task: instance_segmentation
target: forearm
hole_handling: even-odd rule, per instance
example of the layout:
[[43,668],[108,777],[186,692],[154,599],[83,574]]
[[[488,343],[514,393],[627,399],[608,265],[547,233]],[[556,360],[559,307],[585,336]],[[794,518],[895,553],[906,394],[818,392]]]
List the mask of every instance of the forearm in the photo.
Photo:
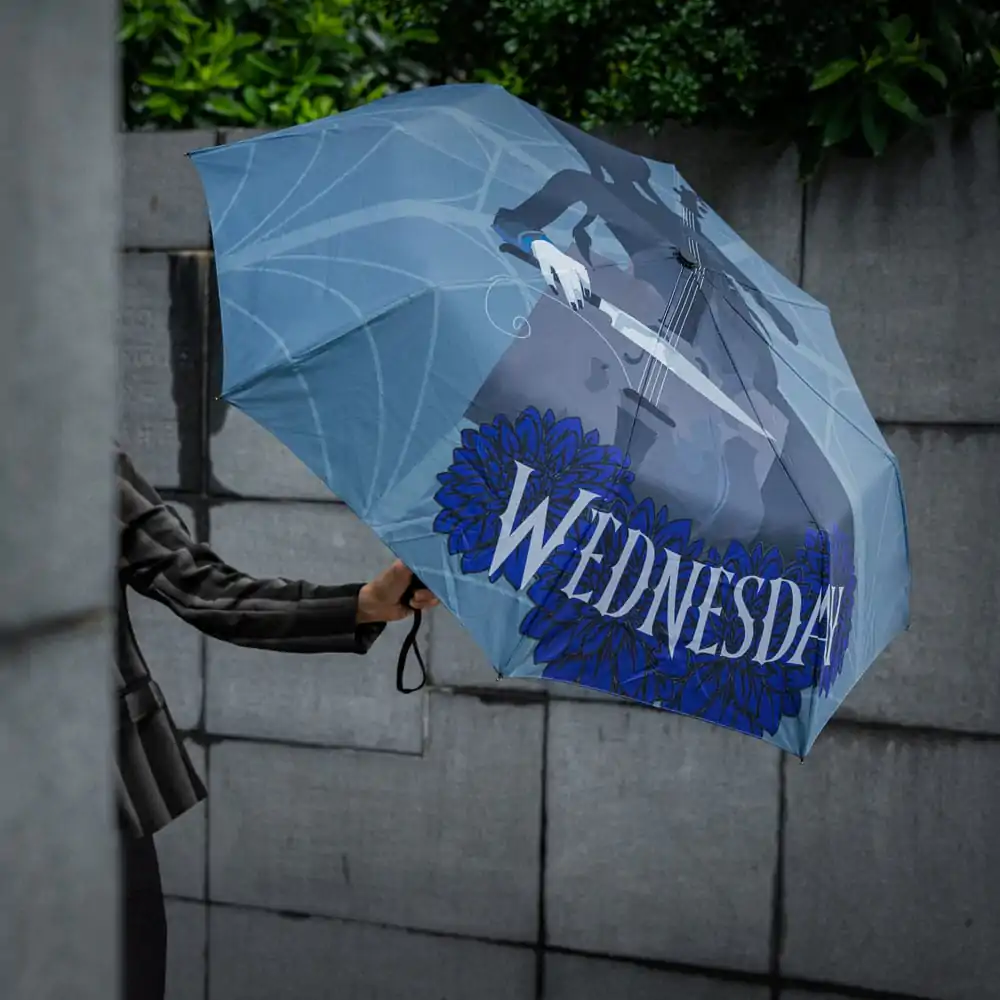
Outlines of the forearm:
[[287,652],[313,653],[332,652],[364,653],[382,630],[377,624],[358,624],[358,596],[362,585],[320,586],[301,581],[252,578],[222,563],[206,546],[195,546],[180,553],[140,590],[169,607],[173,612],[208,636],[240,646]]
[[207,635],[237,645],[292,652],[365,652],[381,631],[381,625],[359,622],[358,598],[362,585],[324,586],[279,578],[257,579],[226,564],[209,546],[195,541],[178,515],[162,501],[153,488],[137,472],[124,452],[118,451],[118,498],[121,545],[118,570],[121,580],[136,591],[159,602]]

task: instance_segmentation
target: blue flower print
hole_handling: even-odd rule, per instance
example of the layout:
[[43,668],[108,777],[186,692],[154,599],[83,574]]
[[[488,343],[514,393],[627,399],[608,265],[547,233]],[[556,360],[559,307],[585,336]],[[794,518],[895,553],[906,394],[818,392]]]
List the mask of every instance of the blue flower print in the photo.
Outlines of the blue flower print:
[[[633,503],[630,485],[633,479],[626,456],[617,447],[601,445],[597,431],[585,432],[580,419],[569,417],[557,420],[551,410],[542,415],[536,408],[526,409],[513,423],[503,414],[476,429],[464,429],[450,468],[438,477],[441,486],[434,497],[441,508],[434,522],[435,531],[448,535],[449,554],[461,556],[461,570],[467,574],[488,572],[501,531],[500,519],[511,497],[518,462],[533,470],[521,501],[518,522],[547,498],[546,538],[556,528],[583,489],[596,494],[602,503]],[[521,585],[529,544],[526,538],[493,577],[503,576],[516,587]]]
[[[654,615],[651,631],[640,630],[648,616],[655,586],[667,561],[664,549],[669,549],[681,556],[678,583],[681,593],[686,588],[694,559],[701,551],[701,542],[690,540],[691,521],[669,519],[666,507],[657,511],[651,501],[646,500],[630,509],[622,503],[609,510],[618,523],[608,522],[590,560],[576,584],[575,593],[589,596],[586,600],[566,595],[565,589],[578,567],[582,552],[600,524],[598,515],[578,520],[559,549],[542,568],[528,594],[535,606],[522,621],[521,633],[538,641],[534,654],[535,662],[544,666],[543,677],[574,682],[655,705],[675,698],[675,685],[687,675],[687,655],[684,644],[690,637],[690,627],[678,638],[673,657],[669,651],[661,621]],[[628,545],[630,528],[639,531],[651,541],[655,557],[649,579],[637,603],[620,618],[603,614],[595,609]],[[633,549],[616,588],[609,610],[619,610],[636,588],[646,561],[646,543],[639,542]]]
[[[784,576],[784,565],[779,550],[758,544],[748,551],[742,543],[734,540],[723,555],[713,551],[708,560],[734,575],[730,581],[723,575],[713,603],[721,608],[721,614],[710,615],[699,647],[705,650],[719,644],[714,653],[691,653],[691,671],[680,690],[678,701],[668,707],[757,736],[775,734],[784,716],[797,716],[801,710],[801,692],[812,685],[811,666],[788,664],[788,655],[775,662],[759,664],[754,659],[760,638],[754,634],[748,644],[739,611],[736,587],[740,578],[753,575],[769,582]],[[794,626],[792,589],[781,585],[768,655],[777,652],[789,628]],[[744,584],[741,596],[751,619],[761,623],[767,614],[771,593],[770,582],[762,586],[751,580]],[[808,597],[803,594],[803,616],[808,616]],[[741,654],[735,657],[722,655],[722,650]]]
[[803,599],[810,609],[828,587],[841,588],[835,629],[827,664],[823,643],[816,642],[807,647],[815,651],[805,658],[818,665],[817,689],[824,696],[829,695],[832,686],[843,670],[844,661],[849,644],[857,584],[853,558],[853,546],[850,536],[834,525],[830,531],[816,528],[807,529],[804,544],[798,551],[795,571],[790,575],[797,581],[803,592]]

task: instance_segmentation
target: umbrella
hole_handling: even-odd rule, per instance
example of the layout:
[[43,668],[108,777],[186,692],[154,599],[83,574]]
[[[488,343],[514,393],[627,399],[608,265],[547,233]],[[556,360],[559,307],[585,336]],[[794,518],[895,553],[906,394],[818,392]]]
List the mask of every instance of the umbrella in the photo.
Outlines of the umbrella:
[[224,346],[224,397],[288,445],[430,587],[484,649],[499,675],[566,681],[736,729],[803,756],[854,683],[909,620],[909,570],[905,512],[898,467],[849,370],[826,308],[766,263],[695,194],[672,165],[649,161],[560,122],[493,86],[455,85],[403,93],[327,119],[192,154],[206,191],[216,255]]

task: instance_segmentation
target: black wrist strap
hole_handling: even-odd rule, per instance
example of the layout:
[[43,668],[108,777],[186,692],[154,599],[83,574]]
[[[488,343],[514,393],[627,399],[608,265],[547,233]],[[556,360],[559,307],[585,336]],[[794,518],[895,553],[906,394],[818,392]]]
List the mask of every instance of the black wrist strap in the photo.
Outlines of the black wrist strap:
[[[396,686],[398,691],[405,694],[414,693],[424,687],[427,681],[427,668],[417,641],[417,635],[422,623],[422,612],[418,610],[413,613],[412,625],[402,644],[397,661]],[[413,687],[406,687],[404,683],[404,676],[409,655],[412,650],[414,654],[421,673],[420,683]]]
[[[414,693],[424,687],[427,681],[427,669],[420,649],[417,643],[417,635],[421,627],[423,615],[419,609],[413,612],[412,625],[401,647],[397,663],[396,687],[399,692],[405,694]],[[406,687],[404,683],[404,676],[408,657],[412,650],[414,654],[421,672],[421,682],[414,687]],[[409,608],[415,592],[424,587],[421,582],[415,575],[399,601],[404,607]]]

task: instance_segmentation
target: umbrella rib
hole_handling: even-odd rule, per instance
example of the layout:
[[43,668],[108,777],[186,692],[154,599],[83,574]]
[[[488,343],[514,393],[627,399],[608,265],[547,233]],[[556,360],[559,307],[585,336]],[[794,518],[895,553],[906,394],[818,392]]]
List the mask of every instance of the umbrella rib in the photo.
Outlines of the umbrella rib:
[[[722,299],[743,323],[751,328],[756,336],[763,340],[772,355],[783,363],[815,396],[821,400],[850,426],[892,462],[893,457],[887,446],[881,445],[860,427],[831,400],[817,389],[813,384],[800,373],[781,352],[775,350],[766,337],[752,324],[747,323],[725,295]],[[719,321],[715,314],[713,298],[708,297],[709,303],[716,329],[720,329]]]
[[266,240],[281,228],[300,215],[329,193],[343,181],[353,174],[372,156],[377,152],[380,148],[394,133],[396,128],[388,131],[382,136],[350,167],[311,199],[261,236],[260,241]]
[[307,380],[302,372],[295,369],[294,359],[284,339],[272,328],[258,317],[231,299],[225,297],[223,301],[231,308],[240,313],[267,333],[278,345],[290,366],[306,397],[315,427],[317,438],[320,443],[328,483],[332,477],[332,468],[324,431],[318,409]]
[[280,201],[247,233],[235,244],[229,248],[226,252],[235,252],[245,245],[287,203],[308,177],[319,156],[323,149],[328,132],[320,132],[320,139],[309,162],[301,172],[294,184],[289,187]]
[[[430,377],[432,363],[439,333],[440,309],[440,302],[438,294],[433,292],[433,316],[431,326],[430,342],[428,346],[423,375],[414,409],[416,416],[421,413],[426,392]],[[412,419],[410,423],[395,467],[383,492],[388,494],[396,484],[409,450],[418,420]]]
[[252,143],[249,147],[249,151],[241,178],[226,207],[213,227],[213,235],[217,241],[218,235],[243,191],[249,178],[250,171],[255,157],[256,148]]
[[[712,306],[712,296],[705,296],[709,305],[708,314],[715,328],[717,335],[743,391],[747,398],[748,404],[759,424],[760,416],[746,385],[742,374],[737,365]],[[817,526],[821,527],[799,486],[790,472],[781,451],[771,436],[769,440],[776,460],[784,471],[787,478],[800,500],[811,522]],[[744,326],[751,326],[744,318],[737,313],[738,317]],[[770,350],[770,346],[765,339],[765,344],[772,356],[777,356],[774,351]],[[756,335],[760,336],[759,332],[755,330]]]
[[[354,314],[367,339],[371,351],[377,389],[378,408],[377,437],[372,476],[362,516],[366,516],[371,507],[381,465],[384,442],[384,421],[385,413],[384,386],[381,362],[375,340],[370,329],[370,320],[366,321],[360,308],[348,296],[316,279],[293,271],[264,267],[253,267],[254,271],[296,278],[318,287],[341,300]],[[323,349],[326,345],[318,345],[298,358],[293,357],[279,337],[289,364],[294,366],[316,351]],[[332,471],[324,440],[324,450],[325,464],[328,471],[327,482],[331,483]],[[412,297],[408,297],[393,304],[391,308],[383,311],[380,315],[384,315]],[[315,410],[315,404],[310,394],[310,401]],[[322,432],[318,422],[317,431]]]

